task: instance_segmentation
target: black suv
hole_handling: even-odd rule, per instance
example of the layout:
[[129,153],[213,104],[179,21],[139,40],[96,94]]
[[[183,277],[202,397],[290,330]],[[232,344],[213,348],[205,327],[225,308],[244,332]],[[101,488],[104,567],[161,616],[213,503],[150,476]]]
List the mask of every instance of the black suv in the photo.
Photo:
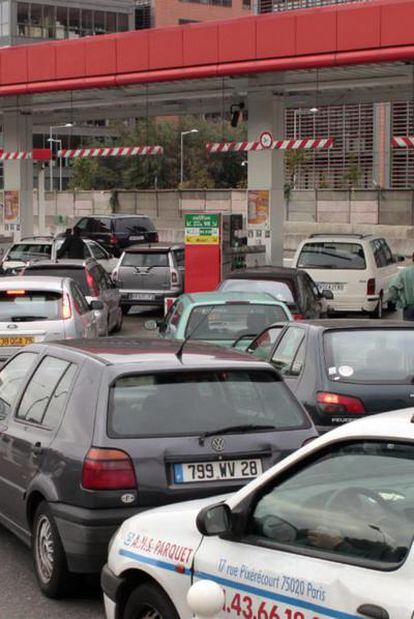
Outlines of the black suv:
[[101,338],[28,346],[14,356],[0,371],[0,522],[32,547],[36,575],[41,589],[47,596],[56,597],[62,593],[70,572],[98,572],[105,562],[109,539],[124,520],[141,510],[169,503],[234,491],[315,436],[316,432],[307,414],[272,367],[247,355],[201,344],[190,343],[181,352],[182,343],[164,340],[131,340],[120,338]]
[[158,234],[151,219],[144,215],[127,215],[116,214],[112,215],[103,215],[87,216],[80,219],[75,225],[80,231],[81,236],[98,242],[115,255],[119,256],[124,248],[140,243],[149,243],[158,242]]

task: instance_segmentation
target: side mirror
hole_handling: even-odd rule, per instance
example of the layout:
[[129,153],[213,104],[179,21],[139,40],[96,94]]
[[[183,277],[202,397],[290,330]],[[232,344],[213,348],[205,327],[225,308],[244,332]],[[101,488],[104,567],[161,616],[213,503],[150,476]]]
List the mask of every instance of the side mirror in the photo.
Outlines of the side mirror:
[[334,298],[333,292],[331,290],[325,289],[323,289],[321,294],[322,298],[324,298],[327,300],[333,300]]
[[207,536],[216,536],[229,532],[231,527],[231,511],[227,504],[223,503],[219,503],[214,505],[203,508],[198,514],[196,520],[196,525],[200,534]]
[[89,305],[91,310],[98,311],[100,311],[104,309],[105,307],[104,303],[102,301],[98,300],[92,300]]
[[395,262],[403,262],[405,261],[405,257],[403,255],[397,254],[394,258]]
[[147,330],[152,331],[157,330],[159,326],[159,322],[155,320],[147,320],[144,324],[144,328]]

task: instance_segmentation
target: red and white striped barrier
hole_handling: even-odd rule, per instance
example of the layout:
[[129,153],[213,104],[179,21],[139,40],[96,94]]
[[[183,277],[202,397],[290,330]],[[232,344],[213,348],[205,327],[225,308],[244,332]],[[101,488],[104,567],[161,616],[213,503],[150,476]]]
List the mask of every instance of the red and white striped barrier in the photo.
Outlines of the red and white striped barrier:
[[35,160],[39,161],[50,160],[52,153],[51,149],[35,149],[28,151],[5,151],[0,148],[0,161],[25,160]]
[[154,155],[163,155],[163,147],[158,145],[151,145],[149,146],[121,147],[84,148],[78,149],[64,149],[57,152],[58,156],[66,159],[77,158],[87,158],[108,157],[131,156]]
[[409,148],[414,148],[414,136],[394,136],[391,141],[392,147]]
[[274,140],[267,150],[258,140],[254,141],[211,143],[206,143],[206,149],[208,153],[239,152],[252,151],[271,150],[275,149],[280,150],[296,150],[303,149],[307,150],[320,149],[328,149],[333,147],[334,139],[330,137],[331,138],[321,138],[315,139],[311,138],[297,139]]

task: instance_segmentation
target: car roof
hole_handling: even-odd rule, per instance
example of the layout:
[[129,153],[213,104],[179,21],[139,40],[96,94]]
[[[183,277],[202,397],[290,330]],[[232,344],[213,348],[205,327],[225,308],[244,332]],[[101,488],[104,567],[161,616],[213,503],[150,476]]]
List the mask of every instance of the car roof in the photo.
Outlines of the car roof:
[[182,356],[176,357],[183,341],[157,338],[137,338],[113,337],[106,338],[65,340],[47,345],[49,349],[70,349],[91,358],[100,360],[107,365],[142,363],[160,364],[167,365],[174,369],[181,369],[186,366],[190,367],[196,365],[204,367],[211,366],[220,366],[227,365],[269,369],[269,365],[245,353],[230,349],[201,342],[187,342],[184,347]]
[[133,218],[144,218],[149,219],[149,216],[145,214],[110,214],[104,213],[100,214],[96,213],[92,215],[86,215],[78,219],[90,219],[103,218],[103,217],[112,219]]
[[232,272],[225,278],[225,280],[230,279],[270,279],[279,278],[288,279],[296,277],[300,273],[304,273],[303,269],[299,269],[290,267],[286,267],[269,265],[264,265],[266,266],[254,267]]
[[0,290],[19,290],[23,289],[34,290],[61,290],[68,277],[51,277],[47,276],[43,277],[17,276],[12,276],[8,277],[0,277]]
[[185,249],[183,244],[170,243],[172,244],[164,243],[151,243],[149,244],[133,245],[126,248],[124,250],[125,253],[143,253],[141,252],[149,253],[166,252],[179,249]]
[[53,237],[25,237],[27,238],[23,238],[18,241],[12,243],[11,246],[14,246],[22,244],[47,245],[53,245],[53,244],[55,240]]
[[377,238],[383,238],[376,235],[370,234],[359,234],[343,233],[345,234],[338,233],[334,234],[324,233],[318,233],[316,234],[312,234],[307,238],[303,240],[303,242],[316,241],[334,241],[338,242],[355,241],[364,241],[371,240]]
[[181,295],[180,300],[185,300],[192,304],[222,304],[234,302],[253,303],[263,304],[284,305],[284,303],[278,301],[270,294],[262,292],[246,292],[232,291],[226,292],[217,291],[213,292],[191,293]]
[[70,259],[48,260],[43,260],[34,262],[28,265],[25,269],[33,269],[47,267],[56,268],[60,267],[69,268],[82,268],[86,266],[91,265],[97,264],[96,260],[92,258],[88,258],[84,259]]
[[326,331],[327,330],[350,329],[414,329],[414,322],[399,320],[364,319],[345,319],[335,319],[303,320],[297,321],[293,324],[304,325],[308,327]]

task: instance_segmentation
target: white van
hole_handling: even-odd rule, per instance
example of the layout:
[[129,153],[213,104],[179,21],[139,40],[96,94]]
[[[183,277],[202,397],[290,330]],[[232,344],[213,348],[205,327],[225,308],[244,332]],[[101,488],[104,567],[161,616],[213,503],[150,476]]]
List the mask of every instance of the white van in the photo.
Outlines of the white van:
[[405,259],[401,256],[394,256],[388,244],[384,238],[371,235],[345,234],[313,234],[307,239],[301,242],[294,257],[292,266],[297,268],[304,269],[321,289],[330,289],[334,295],[334,299],[330,304],[333,310],[339,312],[368,312],[381,318],[383,308],[388,306],[390,282],[398,272],[398,263]]

